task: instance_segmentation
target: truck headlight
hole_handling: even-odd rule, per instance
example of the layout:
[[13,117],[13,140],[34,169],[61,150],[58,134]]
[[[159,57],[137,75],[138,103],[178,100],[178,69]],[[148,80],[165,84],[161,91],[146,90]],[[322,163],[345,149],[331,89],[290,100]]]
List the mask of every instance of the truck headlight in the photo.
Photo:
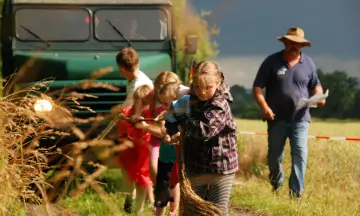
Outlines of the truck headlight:
[[34,105],[34,110],[37,112],[48,112],[52,110],[53,108],[53,107],[50,101],[45,99],[40,99],[36,100],[36,101]]

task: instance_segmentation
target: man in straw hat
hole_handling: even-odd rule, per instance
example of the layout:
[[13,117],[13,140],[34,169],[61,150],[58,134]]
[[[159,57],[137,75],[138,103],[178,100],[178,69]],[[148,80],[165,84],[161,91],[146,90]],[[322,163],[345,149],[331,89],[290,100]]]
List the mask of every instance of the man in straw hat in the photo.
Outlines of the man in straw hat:
[[[312,59],[301,51],[302,47],[311,47],[311,42],[305,39],[303,30],[298,27],[288,28],[287,35],[276,38],[284,44],[284,49],[269,56],[263,61],[258,71],[253,84],[253,93],[256,100],[261,109],[263,117],[267,122],[268,128],[268,164],[270,172],[269,177],[274,193],[283,185],[284,179],[284,172],[282,167],[282,163],[284,155],[284,147],[286,139],[290,139],[292,166],[289,182],[289,193],[291,198],[300,199],[304,188],[304,181],[308,152],[307,144],[309,123],[311,119],[309,107],[295,109],[300,98],[308,98],[314,94],[324,92],[318,78],[315,65]],[[318,106],[324,106],[325,100],[318,103]],[[266,95],[264,96],[263,89],[266,88]]]

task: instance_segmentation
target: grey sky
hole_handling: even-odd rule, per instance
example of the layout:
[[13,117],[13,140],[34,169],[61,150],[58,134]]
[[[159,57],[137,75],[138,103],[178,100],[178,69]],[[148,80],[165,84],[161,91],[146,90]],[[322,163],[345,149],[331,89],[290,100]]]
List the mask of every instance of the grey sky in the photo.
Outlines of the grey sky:
[[273,0],[269,1],[259,0],[190,0],[196,10],[200,11],[201,9],[212,10],[212,14],[208,19],[210,23],[216,23],[220,30],[220,35],[214,39],[219,43],[220,49],[220,53],[217,60],[224,71],[231,84],[240,84],[249,87],[260,63],[268,55],[282,49],[282,44],[276,40],[276,37],[285,34],[288,27],[297,25],[304,29],[306,38],[310,40],[314,45],[310,48],[305,48],[304,51],[313,58],[318,67],[331,71],[336,69],[341,70],[347,70],[349,74],[360,77],[360,24],[358,24],[360,17],[360,1],[352,0],[304,0],[300,1],[282,0]]

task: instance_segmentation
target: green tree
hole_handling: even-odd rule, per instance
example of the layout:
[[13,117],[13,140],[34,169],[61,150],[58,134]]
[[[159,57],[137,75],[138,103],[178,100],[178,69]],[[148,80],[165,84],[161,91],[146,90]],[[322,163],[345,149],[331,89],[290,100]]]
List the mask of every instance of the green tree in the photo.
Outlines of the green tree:
[[173,5],[174,23],[176,39],[178,66],[177,64],[178,71],[182,79],[186,82],[187,80],[188,67],[185,65],[188,65],[190,59],[189,56],[184,56],[185,40],[186,36],[192,34],[198,36],[198,49],[197,53],[193,57],[198,61],[205,60],[210,58],[214,58],[219,53],[217,43],[212,41],[211,36],[215,33],[219,33],[212,28],[211,28],[205,18],[207,16],[211,14],[211,12],[209,12],[198,14],[193,10],[186,0],[172,0]]
[[355,99],[354,104],[355,102],[352,113],[353,118],[355,118],[360,119],[360,89],[358,89],[355,96]]
[[235,85],[230,88],[231,93],[234,98],[234,103],[230,104],[232,111],[233,115],[238,117],[252,119],[261,119],[261,111],[252,95],[251,91],[248,90],[242,86],[236,85]]
[[353,118],[353,111],[356,103],[356,99],[358,92],[358,82],[357,78],[349,76],[345,71],[334,71],[330,73],[325,73],[320,69],[318,69],[318,75],[324,89],[329,89],[329,96],[327,100],[326,106],[320,109],[313,110],[313,116],[324,118]]

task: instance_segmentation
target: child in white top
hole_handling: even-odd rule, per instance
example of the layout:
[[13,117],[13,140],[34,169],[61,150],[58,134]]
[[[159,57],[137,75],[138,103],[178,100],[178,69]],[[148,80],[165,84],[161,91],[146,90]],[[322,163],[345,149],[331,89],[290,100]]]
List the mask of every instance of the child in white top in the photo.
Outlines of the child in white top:
[[[122,49],[116,56],[116,62],[118,66],[121,75],[127,79],[128,81],[126,88],[127,95],[125,101],[120,106],[123,108],[129,108],[135,105],[133,98],[134,93],[139,86],[146,85],[153,89],[153,84],[152,80],[139,70],[139,57],[137,52],[132,48],[127,47]],[[132,192],[132,197],[127,195],[124,205],[124,210],[128,213],[132,213],[132,204],[135,197],[135,193],[136,193],[135,189]],[[154,201],[152,190],[149,190],[148,197],[149,200],[152,204]]]
[[137,52],[132,48],[124,48],[118,53],[116,57],[116,61],[120,71],[120,74],[128,80],[127,86],[126,87],[126,91],[127,95],[125,100],[123,103],[123,108],[127,108],[132,106],[134,102],[133,99],[133,95],[135,91],[139,86],[143,85],[147,85],[153,88],[153,84],[152,80],[148,77],[141,71],[139,69],[139,58]]

